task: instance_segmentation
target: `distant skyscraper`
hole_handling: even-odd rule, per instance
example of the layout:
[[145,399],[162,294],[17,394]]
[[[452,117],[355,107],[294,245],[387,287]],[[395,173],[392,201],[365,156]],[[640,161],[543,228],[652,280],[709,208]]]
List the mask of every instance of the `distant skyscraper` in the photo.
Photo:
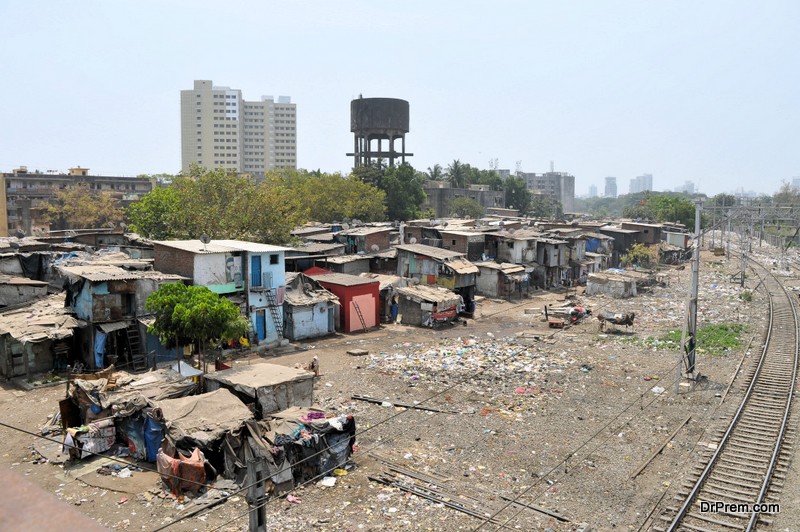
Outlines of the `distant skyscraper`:
[[588,195],[591,199],[598,196],[598,190],[596,185],[593,184],[589,186],[589,191]]
[[676,188],[675,191],[678,192],[682,192],[690,195],[695,193],[696,187],[693,181],[686,180],[683,185]]
[[617,182],[616,177],[605,177],[605,183],[604,196],[608,197],[617,198]]
[[638,193],[653,190],[652,179],[652,174],[645,174],[638,176],[630,181],[629,194]]
[[796,177],[795,176],[792,180],[792,188],[796,190],[800,190],[800,176]]
[[211,80],[194,80],[194,90],[181,90],[182,170],[187,173],[193,163],[209,169],[224,168],[261,177],[269,170],[284,168],[295,169],[297,165],[296,152],[296,107],[288,96],[280,96],[276,102],[271,96],[262,96],[260,101],[244,101],[240,90],[227,87],[213,86]]

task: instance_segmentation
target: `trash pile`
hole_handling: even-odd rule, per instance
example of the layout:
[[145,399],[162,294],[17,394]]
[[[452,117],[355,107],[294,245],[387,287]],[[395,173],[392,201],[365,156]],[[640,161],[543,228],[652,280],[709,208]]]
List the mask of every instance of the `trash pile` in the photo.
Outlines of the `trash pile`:
[[561,372],[577,362],[564,352],[546,352],[544,347],[520,345],[513,337],[498,339],[487,335],[486,339],[473,336],[444,340],[434,347],[426,348],[420,344],[404,343],[392,346],[399,352],[371,354],[367,368],[387,374],[399,376],[411,386],[423,383],[445,384],[473,376],[474,382],[505,380],[516,376],[530,381],[534,374]]

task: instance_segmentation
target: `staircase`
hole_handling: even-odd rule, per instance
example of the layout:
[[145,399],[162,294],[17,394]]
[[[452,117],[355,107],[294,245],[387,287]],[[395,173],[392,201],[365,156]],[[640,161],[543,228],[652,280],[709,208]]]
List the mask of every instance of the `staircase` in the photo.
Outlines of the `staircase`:
[[135,321],[126,327],[126,334],[131,361],[134,371],[146,370],[148,366],[146,357],[143,351],[141,345],[139,330],[137,323]]
[[360,308],[360,307],[356,301],[352,301],[352,303],[357,315],[362,326],[362,331],[367,331],[368,329],[362,312]]
[[269,309],[277,334],[279,341],[283,336],[283,324],[282,307],[278,307],[274,289],[268,289],[264,292],[269,305]]

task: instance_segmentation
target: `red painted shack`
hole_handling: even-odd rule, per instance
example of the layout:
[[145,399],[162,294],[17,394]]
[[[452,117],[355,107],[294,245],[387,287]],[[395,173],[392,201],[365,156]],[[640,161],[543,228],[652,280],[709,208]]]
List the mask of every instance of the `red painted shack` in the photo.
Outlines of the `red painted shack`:
[[339,298],[340,306],[336,307],[338,312],[336,329],[348,333],[378,326],[380,307],[380,284],[377,280],[365,278],[353,275],[336,273],[319,273],[320,268],[312,269],[305,272],[324,288],[331,292]]

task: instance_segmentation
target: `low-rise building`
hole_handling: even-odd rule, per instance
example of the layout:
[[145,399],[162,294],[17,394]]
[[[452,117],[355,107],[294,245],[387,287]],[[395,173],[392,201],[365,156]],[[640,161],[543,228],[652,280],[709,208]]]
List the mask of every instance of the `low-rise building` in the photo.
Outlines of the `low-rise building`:
[[398,251],[398,269],[397,274],[402,277],[419,279],[420,284],[435,285],[447,288],[462,296],[466,313],[470,314],[474,313],[474,300],[478,268],[471,262],[467,260],[465,254],[420,244],[408,244],[395,247]]
[[335,309],[337,313],[336,322],[336,329],[348,333],[361,330],[366,330],[378,326],[380,322],[379,309],[380,304],[379,281],[352,275],[326,272],[319,268],[313,268],[312,271],[305,272],[324,288],[332,293],[339,299],[340,305]]
[[[154,271],[129,271],[113,265],[89,264],[80,266],[59,266],[58,270],[69,280],[66,296],[66,306],[71,307],[76,317],[86,323],[79,334],[80,351],[85,357],[82,362],[90,369],[102,369],[112,364],[131,367],[136,370],[146,369],[151,362],[142,346],[147,335],[146,325],[140,320],[148,315],[145,305],[148,296],[159,289],[161,285],[185,280],[182,276]],[[172,354],[165,350],[156,353],[156,358],[167,358]]]
[[68,229],[65,227],[52,225],[45,215],[48,207],[57,199],[58,193],[84,186],[87,191],[94,193],[107,193],[120,202],[119,206],[124,208],[138,200],[154,188],[154,180],[142,177],[98,176],[89,174],[89,169],[80,167],[70,168],[68,173],[56,172],[28,171],[27,167],[23,166],[2,175],[3,186],[0,194],[4,194],[4,200],[0,202],[0,236],[6,236],[19,231],[26,235],[46,233],[51,229]]
[[387,226],[364,226],[343,230],[335,234],[335,240],[345,246],[345,253],[349,254],[360,253],[371,253],[389,249],[390,245],[390,234],[394,228]]
[[155,241],[155,268],[166,273],[174,273],[190,279],[192,284],[206,287],[218,294],[227,296],[240,304],[243,313],[251,322],[258,344],[273,344],[283,339],[283,299],[285,291],[285,247],[235,240],[211,240],[206,243],[199,240],[177,240],[173,241]]
[[294,341],[325,336],[335,333],[336,323],[336,308],[339,303],[338,297],[318,284],[314,279],[301,273],[286,273],[286,290],[283,307],[285,318],[285,337]]
[[477,278],[477,294],[495,298],[507,298],[522,297],[528,290],[530,277],[524,266],[515,264],[491,262],[478,262],[474,264],[479,268],[480,272]]

